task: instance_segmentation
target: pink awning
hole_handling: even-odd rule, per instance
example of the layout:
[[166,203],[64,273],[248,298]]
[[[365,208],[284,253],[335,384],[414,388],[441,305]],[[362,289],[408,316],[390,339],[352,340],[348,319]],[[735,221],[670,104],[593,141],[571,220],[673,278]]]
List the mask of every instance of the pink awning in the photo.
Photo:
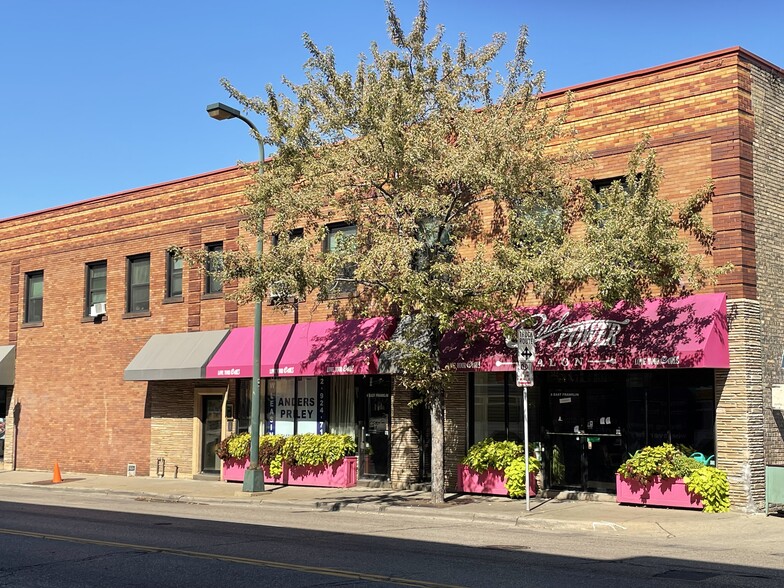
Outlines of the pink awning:
[[[377,373],[377,354],[374,349],[361,345],[368,341],[384,339],[388,337],[394,325],[392,319],[383,317],[336,322],[332,321],[266,326],[262,328],[262,349],[261,378],[280,376],[303,376]],[[208,364],[206,370],[206,378],[251,378],[253,369],[253,326],[233,329]]]
[[[645,369],[652,368],[729,368],[729,356],[725,293],[668,299],[659,298],[648,301],[640,308],[622,302],[609,310],[602,310],[593,304],[580,304],[571,309],[565,306],[527,308],[534,321],[536,351],[535,370]],[[465,332],[451,332],[443,338],[441,351],[443,362],[460,371],[515,371],[516,351],[506,346],[501,321],[486,320],[480,333],[469,340]]]

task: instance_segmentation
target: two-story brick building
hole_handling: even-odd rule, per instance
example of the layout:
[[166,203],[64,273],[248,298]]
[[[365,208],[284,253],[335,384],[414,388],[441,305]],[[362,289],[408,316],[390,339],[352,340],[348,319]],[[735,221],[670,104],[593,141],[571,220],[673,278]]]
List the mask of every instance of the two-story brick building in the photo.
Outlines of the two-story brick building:
[[[776,296],[784,280],[784,246],[778,236],[784,229],[784,158],[777,146],[784,133],[784,71],[745,50],[735,48],[573,87],[570,117],[582,147],[592,155],[591,176],[598,181],[623,175],[630,151],[646,132],[665,172],[660,194],[677,203],[713,178],[716,194],[705,215],[718,234],[712,263],[735,265],[713,290],[676,305],[653,301],[641,311],[622,309],[588,325],[578,310],[550,309],[541,312],[539,373],[530,394],[531,439],[543,446],[546,486],[582,490],[607,490],[622,455],[644,444],[672,440],[712,456],[729,473],[734,506],[756,508],[764,497],[764,464],[784,464],[784,428],[778,400],[783,381],[784,305]],[[134,463],[139,475],[157,475],[165,458],[167,475],[211,475],[217,468],[213,447],[229,429],[246,426],[252,308],[225,300],[229,288],[174,260],[166,250],[173,245],[230,251],[242,239],[239,213],[246,176],[233,168],[89,200],[0,221],[0,300],[8,302],[0,316],[0,405],[6,423],[5,467],[48,470],[56,460],[64,470],[123,474]],[[263,356],[275,359],[263,367],[266,429],[284,433],[328,430],[357,433],[374,450],[360,470],[368,478],[389,478],[394,486],[407,486],[427,478],[427,431],[419,409],[408,407],[409,396],[369,353],[358,353],[352,341],[390,333],[394,325],[384,320],[332,323],[326,307],[301,303],[295,327],[292,314],[265,307]],[[458,346],[446,351],[461,372],[447,399],[447,471],[452,485],[457,463],[470,443],[486,436],[518,438],[521,430],[521,404],[510,363],[501,349],[485,354]],[[545,95],[553,105],[564,101],[566,89]],[[684,327],[685,312],[694,324]],[[601,339],[614,345],[591,345]]]

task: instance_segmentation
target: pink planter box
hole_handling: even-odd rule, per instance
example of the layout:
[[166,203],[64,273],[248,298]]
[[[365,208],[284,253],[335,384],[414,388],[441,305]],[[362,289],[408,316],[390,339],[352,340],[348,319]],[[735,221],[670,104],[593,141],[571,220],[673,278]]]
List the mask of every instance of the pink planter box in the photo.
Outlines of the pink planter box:
[[[503,472],[494,468],[490,468],[485,472],[479,473],[462,464],[458,464],[458,491],[468,493],[508,496],[509,493],[504,484],[505,476]],[[533,472],[529,472],[529,496],[536,496],[536,476]]]
[[355,486],[357,482],[357,456],[343,457],[333,464],[316,466],[288,466],[288,475],[283,484],[289,485],[331,487],[337,487],[342,488]]
[[[356,485],[357,479],[357,458],[351,455],[329,465],[315,466],[297,466],[291,467],[284,461],[283,466],[283,473],[277,477],[270,476],[268,468],[264,468],[264,482],[272,484],[331,487],[351,487]],[[222,463],[223,480],[229,482],[243,482],[244,475],[249,459],[242,460],[230,459]]]
[[[243,482],[245,471],[249,462],[249,459],[239,460],[233,458],[223,462],[222,468],[223,480],[229,482]],[[269,467],[263,467],[264,473],[264,482],[271,484],[284,484],[283,480],[287,477],[287,466],[284,461],[282,475],[273,478],[269,473]]]
[[627,479],[616,473],[616,502],[621,503],[696,509],[703,509],[701,495],[689,493],[683,480],[679,478],[675,479],[670,478],[661,480],[657,477],[644,484],[632,479]]

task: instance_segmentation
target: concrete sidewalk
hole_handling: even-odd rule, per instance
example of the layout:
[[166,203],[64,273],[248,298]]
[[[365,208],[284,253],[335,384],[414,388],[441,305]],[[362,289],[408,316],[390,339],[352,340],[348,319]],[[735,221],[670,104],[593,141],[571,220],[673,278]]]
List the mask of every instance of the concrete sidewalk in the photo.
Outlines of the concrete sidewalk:
[[773,532],[784,535],[784,519],[777,516],[752,515],[739,513],[708,514],[698,511],[627,506],[616,504],[612,495],[594,495],[595,500],[582,500],[531,498],[531,512],[525,511],[525,501],[491,496],[448,494],[446,504],[439,506],[430,505],[430,492],[383,489],[358,486],[345,489],[268,485],[264,493],[242,493],[241,484],[180,478],[130,477],[62,472],[63,483],[52,484],[52,473],[40,471],[0,471],[0,486],[30,487],[31,492],[77,492],[124,496],[138,500],[233,505],[262,508],[277,508],[364,512],[389,515],[451,519],[466,522],[479,522],[555,530],[592,531],[618,533],[629,532],[679,537],[702,535],[725,536],[737,540],[744,536]]

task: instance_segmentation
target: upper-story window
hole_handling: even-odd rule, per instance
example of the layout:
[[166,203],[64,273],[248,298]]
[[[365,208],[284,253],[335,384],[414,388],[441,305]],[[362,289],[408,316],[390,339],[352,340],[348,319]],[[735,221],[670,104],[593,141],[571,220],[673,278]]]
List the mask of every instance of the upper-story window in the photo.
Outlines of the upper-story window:
[[[325,244],[325,251],[330,252],[337,251],[342,248],[350,247],[357,234],[357,228],[355,224],[342,223],[330,225],[328,228],[328,233]],[[332,292],[337,295],[344,294],[349,294],[355,290],[355,284],[353,280],[356,267],[354,263],[346,263],[332,288]]]
[[25,274],[25,296],[24,323],[29,324],[42,323],[43,319],[43,270],[39,271],[29,272]]
[[147,254],[138,255],[127,257],[127,299],[126,312],[131,313],[149,312],[150,272],[150,256],[148,252]]
[[174,298],[181,297],[183,293],[182,281],[183,273],[183,259],[178,257],[172,252],[167,252],[166,261],[166,298]]
[[216,272],[220,272],[222,268],[222,262],[223,242],[214,242],[204,245],[208,254],[207,262],[205,268],[205,294],[218,294],[222,292],[223,288],[222,281],[213,274]]
[[[297,296],[287,295],[286,281],[280,280],[275,282],[270,286],[269,297],[270,304],[277,304],[282,303],[303,301]],[[287,232],[289,243],[300,240],[304,238],[304,228],[294,228]],[[271,242],[273,249],[284,245],[286,242],[283,235],[273,234],[271,238]]]
[[106,302],[107,274],[107,261],[102,261],[94,262],[86,264],[85,301],[85,316],[89,315],[90,309],[94,304]]

